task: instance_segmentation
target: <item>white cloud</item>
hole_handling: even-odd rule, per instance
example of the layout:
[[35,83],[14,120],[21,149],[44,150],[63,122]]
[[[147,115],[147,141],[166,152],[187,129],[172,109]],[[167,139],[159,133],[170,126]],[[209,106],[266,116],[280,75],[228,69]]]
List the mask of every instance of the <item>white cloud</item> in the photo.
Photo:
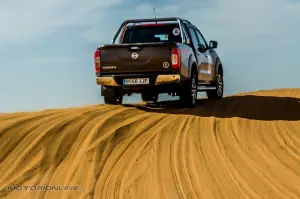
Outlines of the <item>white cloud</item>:
[[31,42],[37,39],[53,33],[58,28],[64,28],[77,25],[81,25],[94,26],[98,19],[89,17],[89,13],[95,10],[100,13],[105,11],[108,7],[121,3],[123,0],[113,0],[109,1],[103,0],[88,0],[84,1],[74,0],[25,0],[11,0],[6,2],[0,2],[0,24],[1,29],[0,36],[0,44],[18,44]]
[[2,1],[0,4],[0,22],[1,26],[0,39],[0,44],[7,43],[22,43],[32,41],[37,38],[46,36],[51,34],[59,28],[66,28],[72,26],[85,26],[86,31],[81,35],[89,41],[98,41],[100,36],[102,38],[110,39],[122,21],[128,18],[136,18],[153,17],[153,7],[156,7],[157,17],[174,16],[181,16],[190,20],[202,29],[208,35],[213,37],[218,36],[230,39],[237,38],[245,38],[255,35],[280,35],[295,28],[300,16],[299,12],[300,4],[294,2],[283,0],[248,0],[240,1],[236,0],[198,1],[191,0],[190,2],[181,1],[177,1],[172,4],[161,6],[148,3],[143,3],[127,8],[125,3],[117,10],[112,10],[111,6],[122,4],[123,0],[89,0],[85,1],[73,0],[31,0],[23,1],[11,0],[6,2]]
[[184,17],[189,19],[210,35],[229,38],[246,38],[258,34],[279,35],[284,32],[283,26],[288,29],[293,29],[293,26],[285,27],[290,24],[299,20],[300,13],[294,12],[288,12],[290,3],[288,1],[280,0],[245,0],[241,1],[233,0],[218,0],[215,9],[201,9],[201,3],[194,5],[194,9],[188,11],[182,14]]

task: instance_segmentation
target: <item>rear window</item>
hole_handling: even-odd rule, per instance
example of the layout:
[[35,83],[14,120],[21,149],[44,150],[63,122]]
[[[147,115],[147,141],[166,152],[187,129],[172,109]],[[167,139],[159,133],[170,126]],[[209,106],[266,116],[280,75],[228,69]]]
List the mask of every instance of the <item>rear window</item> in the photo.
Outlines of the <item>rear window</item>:
[[164,42],[174,42],[181,43],[181,36],[179,26],[178,24],[153,24],[149,26],[140,26],[142,25],[128,27],[128,28],[124,36],[123,42],[121,43],[143,43]]

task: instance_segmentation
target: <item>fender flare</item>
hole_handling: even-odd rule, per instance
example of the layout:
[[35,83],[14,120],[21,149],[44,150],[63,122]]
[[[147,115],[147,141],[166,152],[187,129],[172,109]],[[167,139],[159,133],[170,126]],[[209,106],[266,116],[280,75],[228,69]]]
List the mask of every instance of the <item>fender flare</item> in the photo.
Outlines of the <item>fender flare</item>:
[[189,57],[188,70],[188,77],[190,78],[191,77],[192,65],[195,64],[196,64],[196,60],[194,55],[192,52]]
[[[221,61],[219,57],[216,58],[215,67],[216,67],[215,78],[216,78],[216,74],[219,72],[219,69],[221,64],[223,69],[223,66]],[[224,69],[223,70],[224,70]],[[224,72],[224,71],[223,71]]]

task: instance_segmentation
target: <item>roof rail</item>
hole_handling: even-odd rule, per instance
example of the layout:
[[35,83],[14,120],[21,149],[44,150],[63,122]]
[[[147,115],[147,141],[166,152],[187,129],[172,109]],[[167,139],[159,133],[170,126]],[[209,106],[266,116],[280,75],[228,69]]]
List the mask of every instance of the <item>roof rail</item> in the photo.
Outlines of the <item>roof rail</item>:
[[164,21],[172,21],[183,20],[177,17],[170,17],[168,18],[155,18],[139,19],[133,19],[125,20],[123,23],[123,25],[125,25],[129,23],[136,23],[149,22]]

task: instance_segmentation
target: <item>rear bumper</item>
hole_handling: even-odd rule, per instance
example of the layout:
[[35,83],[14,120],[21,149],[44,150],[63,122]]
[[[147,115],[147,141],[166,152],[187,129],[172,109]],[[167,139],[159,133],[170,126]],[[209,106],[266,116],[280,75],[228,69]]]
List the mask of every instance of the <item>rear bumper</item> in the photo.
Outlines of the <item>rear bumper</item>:
[[[153,79],[151,83],[151,77],[150,80],[150,84],[144,86],[150,86],[154,84],[155,85],[180,83],[181,77],[180,79],[180,75],[176,74],[171,74],[165,75],[165,74],[163,75],[157,75],[154,82],[153,83]],[[117,79],[117,77],[113,76],[104,76],[102,77],[96,77],[96,83],[97,85],[108,86],[120,86],[125,87],[120,80],[124,78],[136,78],[134,77],[124,77]],[[142,86],[140,85],[132,85],[135,86]]]
[[[102,76],[96,77],[96,84],[101,86],[107,89],[113,88],[117,88],[119,91],[125,94],[128,93],[137,93],[147,92],[168,93],[177,92],[183,79],[182,78],[179,74],[159,74],[161,75],[149,74],[144,75],[142,74],[138,74],[136,75],[128,75]],[[123,85],[123,79],[125,79],[126,78],[149,78],[150,82],[146,85]]]
[[114,79],[113,77],[96,77],[96,83],[97,85],[108,86],[118,86],[118,85]]

